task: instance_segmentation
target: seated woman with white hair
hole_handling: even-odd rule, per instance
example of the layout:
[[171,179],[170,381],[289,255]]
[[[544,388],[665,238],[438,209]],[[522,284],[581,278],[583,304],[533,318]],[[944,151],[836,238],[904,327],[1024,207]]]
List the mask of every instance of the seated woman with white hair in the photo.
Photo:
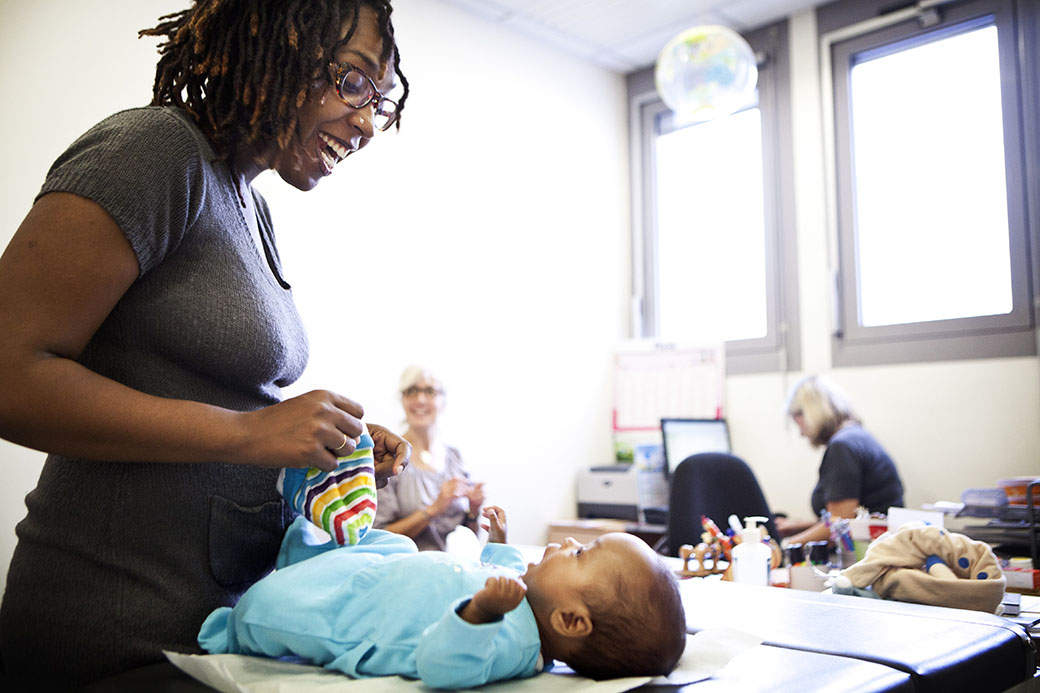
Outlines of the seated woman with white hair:
[[378,492],[377,512],[374,527],[410,536],[421,550],[446,550],[446,536],[462,524],[475,533],[479,533],[478,520],[484,500],[483,483],[472,482],[457,448],[444,444],[439,436],[437,420],[446,403],[444,387],[441,382],[429,369],[413,365],[404,370],[400,383],[401,400],[408,427],[402,436],[412,444],[411,463]]
[[[847,396],[833,381],[823,375],[809,375],[795,384],[787,401],[787,413],[798,426],[801,434],[815,447],[823,447],[825,451],[819,469],[819,478],[811,497],[812,510],[819,516],[826,510],[833,518],[854,518],[860,505],[871,512],[886,513],[891,506],[903,507],[903,486],[894,462],[878,441],[863,426],[854,412]],[[784,543],[799,543],[830,539],[830,530],[823,520],[799,522],[777,517],[778,532],[787,539]]]

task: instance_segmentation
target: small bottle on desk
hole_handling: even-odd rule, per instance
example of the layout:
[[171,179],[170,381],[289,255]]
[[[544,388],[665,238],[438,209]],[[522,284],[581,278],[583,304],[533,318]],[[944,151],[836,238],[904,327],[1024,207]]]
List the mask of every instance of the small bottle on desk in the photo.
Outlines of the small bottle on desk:
[[756,525],[757,521],[765,522],[767,518],[753,516],[745,518],[745,525],[741,533],[741,542],[732,549],[733,567],[733,582],[765,586],[770,584],[769,577],[772,552],[762,539],[762,530]]
[[807,543],[805,547],[808,561],[822,571],[827,572],[832,566],[829,543],[826,541],[815,541]]
[[825,586],[826,574],[830,567],[829,552],[829,544],[825,541],[808,542],[804,545],[798,545],[797,551],[792,552],[792,556],[802,557],[802,560],[791,568],[791,588],[809,591],[822,591]]

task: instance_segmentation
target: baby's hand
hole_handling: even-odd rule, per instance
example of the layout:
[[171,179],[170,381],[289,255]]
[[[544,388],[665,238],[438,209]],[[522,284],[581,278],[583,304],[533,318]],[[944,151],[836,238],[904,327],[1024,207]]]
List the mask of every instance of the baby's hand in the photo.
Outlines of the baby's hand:
[[476,624],[488,623],[496,620],[518,606],[526,594],[527,586],[517,578],[503,576],[489,577],[483,588],[477,592],[459,613],[460,617],[469,623]]
[[482,515],[489,521],[484,527],[488,532],[488,541],[492,543],[506,543],[506,518],[504,510],[497,506],[491,505],[482,509]]

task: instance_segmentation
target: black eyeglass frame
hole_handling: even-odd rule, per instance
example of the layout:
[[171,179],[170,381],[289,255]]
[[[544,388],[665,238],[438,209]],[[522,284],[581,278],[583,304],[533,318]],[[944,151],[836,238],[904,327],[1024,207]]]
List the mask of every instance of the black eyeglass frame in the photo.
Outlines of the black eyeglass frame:
[[[328,65],[335,90],[341,101],[352,108],[358,109],[363,108],[374,102],[373,112],[377,115],[388,115],[383,109],[383,103],[392,104],[393,110],[388,117],[387,123],[382,126],[376,126],[379,131],[387,131],[398,119],[399,105],[397,101],[386,97],[381,93],[370,76],[362,69],[351,63],[342,63],[338,64],[330,62]],[[359,104],[354,104],[344,96],[342,86],[344,78],[352,71],[361,74],[369,85],[372,93]]]
[[444,394],[444,392],[441,388],[428,386],[424,387],[420,387],[415,384],[404,389],[401,393],[403,397],[411,398],[423,394],[431,398],[440,396]]

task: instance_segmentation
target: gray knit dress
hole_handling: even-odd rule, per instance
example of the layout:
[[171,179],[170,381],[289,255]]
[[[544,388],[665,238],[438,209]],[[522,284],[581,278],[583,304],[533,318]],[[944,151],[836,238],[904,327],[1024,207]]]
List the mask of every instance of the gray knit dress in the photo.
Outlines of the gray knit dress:
[[[27,515],[16,528],[18,538],[0,611],[0,640],[7,672],[84,682],[163,659],[162,651],[199,652],[195,637],[203,620],[216,607],[233,604],[248,586],[272,568],[284,528],[292,519],[274,487],[278,470],[226,464],[168,464],[99,462],[48,456],[36,488],[26,496]],[[280,401],[282,387],[298,379],[307,361],[307,341],[289,289],[282,277],[266,202],[253,193],[266,254],[252,240],[228,166],[217,159],[203,134],[178,109],[149,107],[119,112],[88,131],[55,162],[39,195],[61,190],[89,198],[105,209],[124,231],[140,263],[140,275],[95,334],[78,361],[102,375],[151,395],[198,401],[238,411],[254,410]]]

